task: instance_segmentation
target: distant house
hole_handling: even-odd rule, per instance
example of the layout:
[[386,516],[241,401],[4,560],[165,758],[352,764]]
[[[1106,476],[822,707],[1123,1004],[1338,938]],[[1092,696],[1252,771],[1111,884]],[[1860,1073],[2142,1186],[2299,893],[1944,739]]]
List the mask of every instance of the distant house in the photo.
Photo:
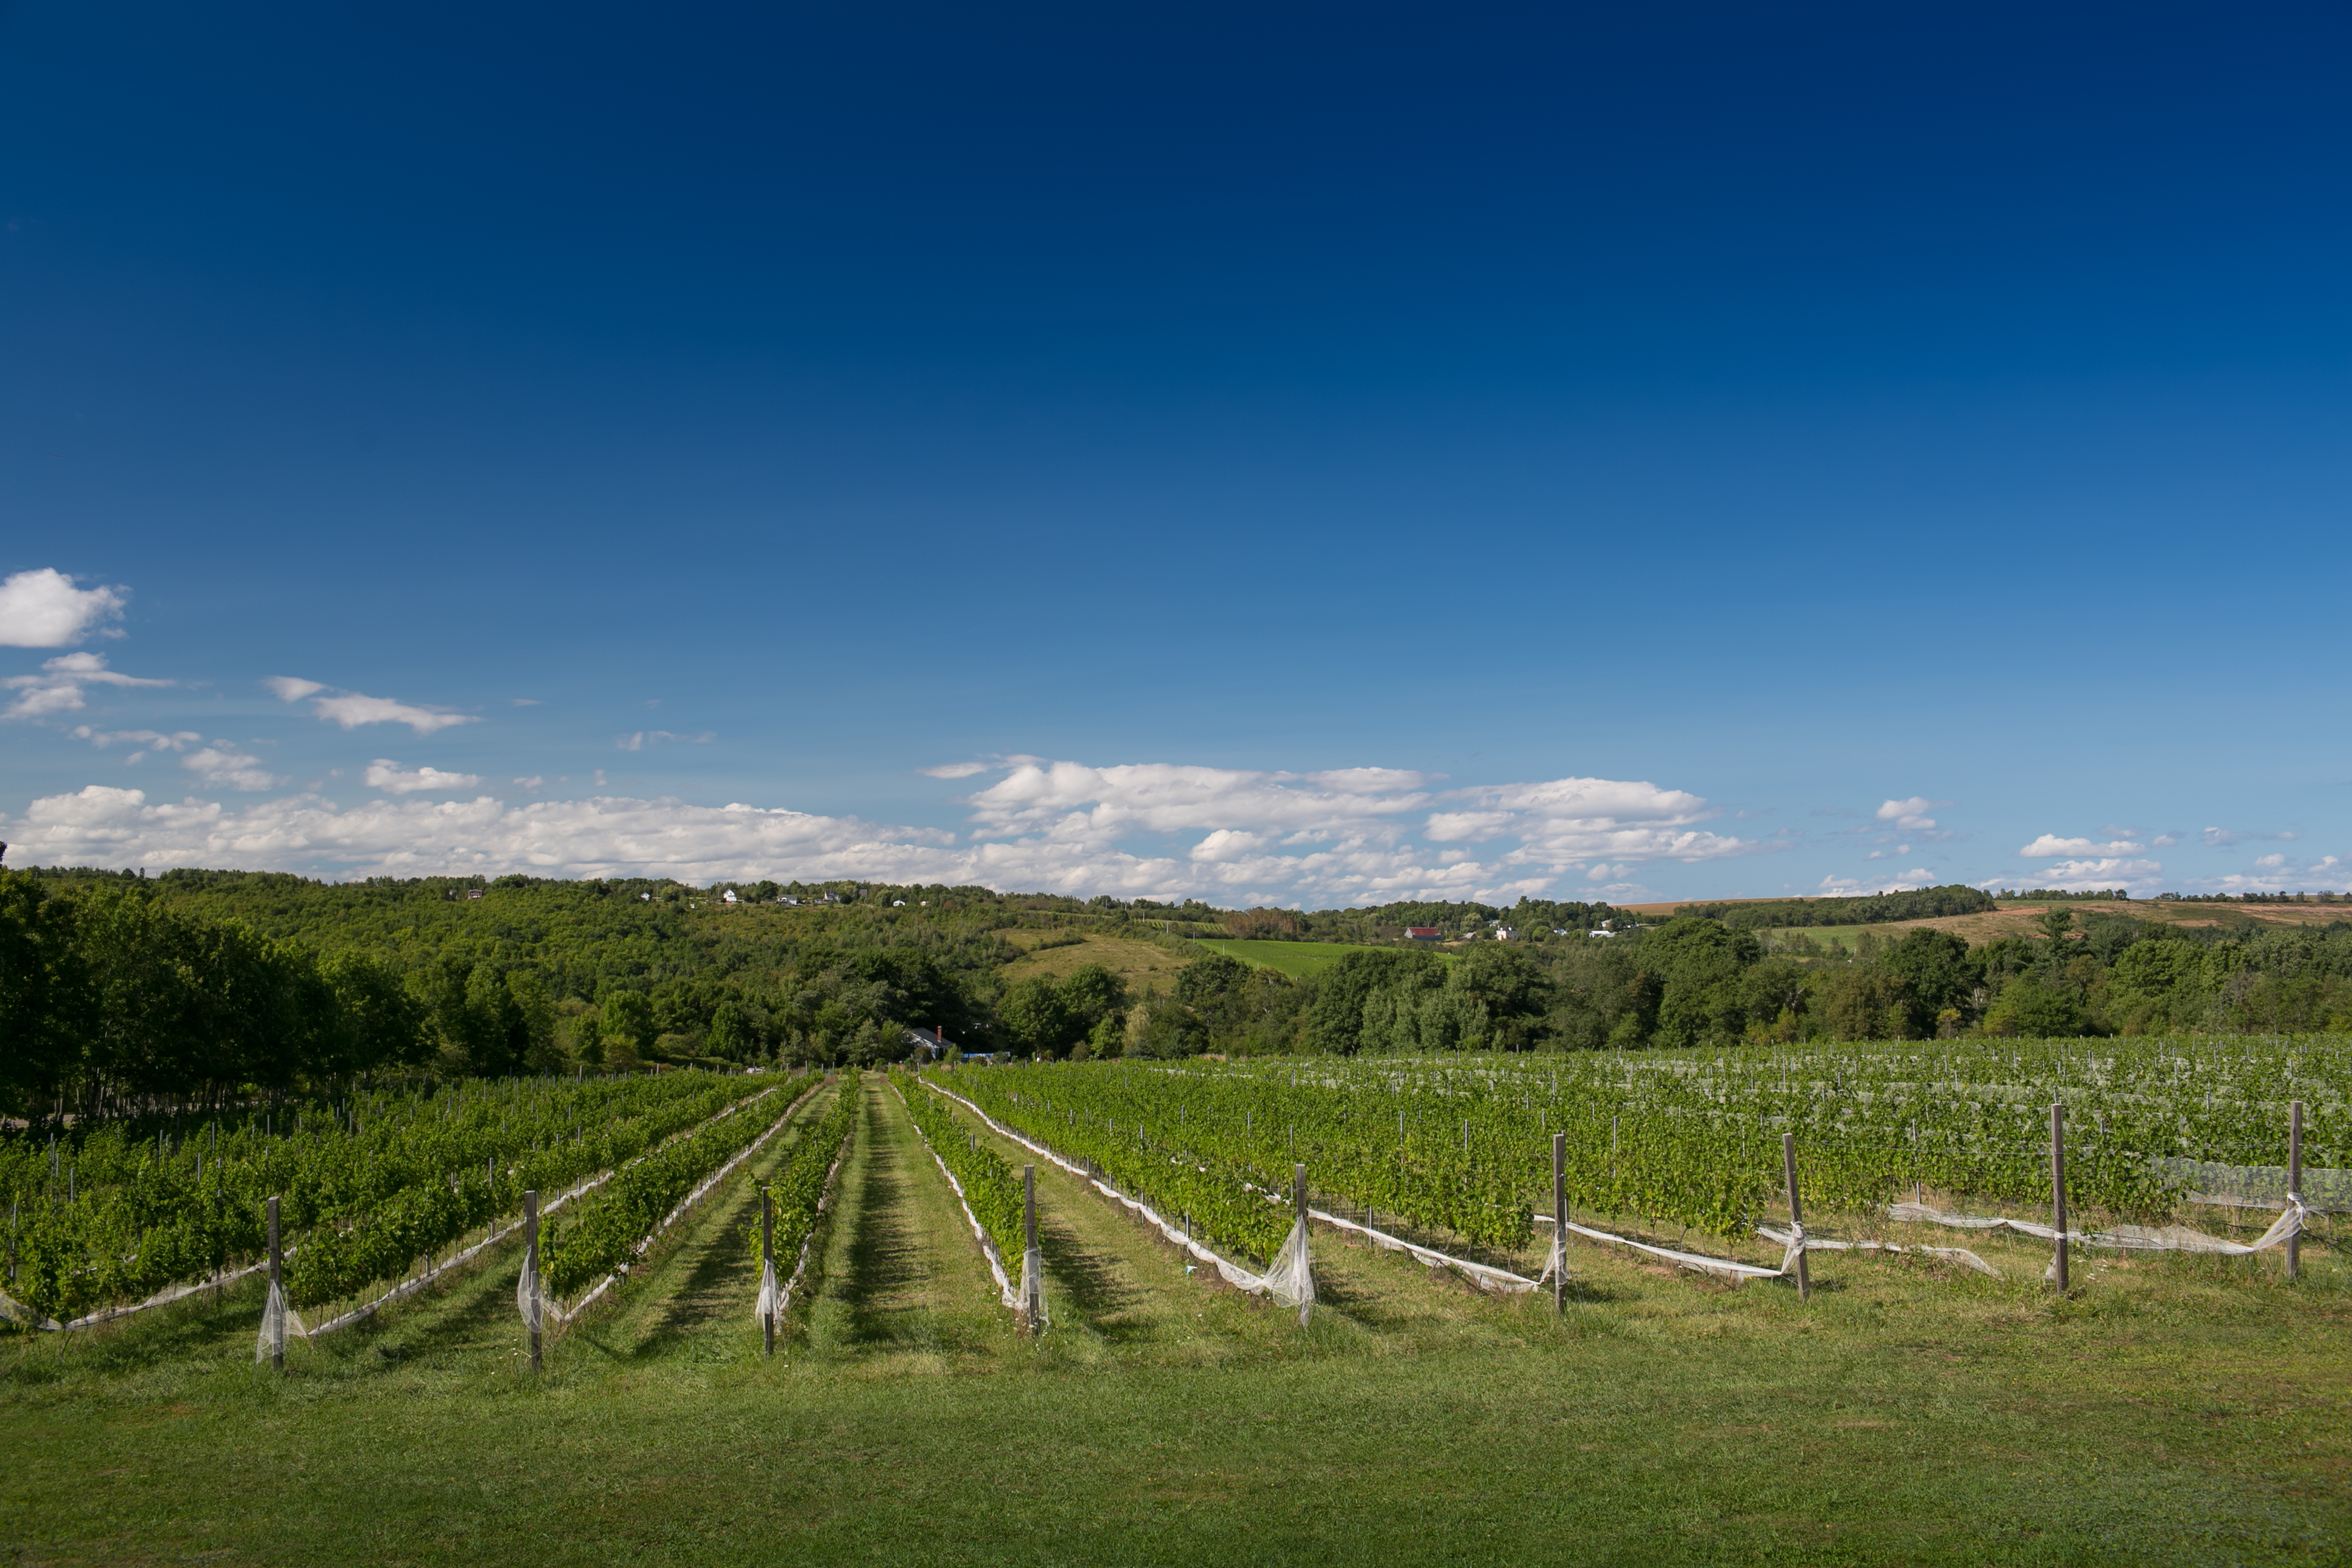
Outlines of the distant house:
[[1617,934],[1613,930],[1604,929],[1598,929],[1588,931],[1588,936],[1593,938],[1612,938]]
[[1517,933],[1515,928],[1498,923],[1494,929],[1493,934],[1496,941],[1509,941],[1516,940]]
[[481,900],[484,896],[483,889],[477,889],[467,890],[465,895],[467,900]]
[[729,905],[733,905],[739,902],[738,896],[734,889],[729,889],[723,891],[721,897],[722,902]]
[[1442,928],[1432,926],[1408,926],[1405,930],[1405,935],[1409,940],[1426,942],[1437,942],[1444,940],[1444,932]]

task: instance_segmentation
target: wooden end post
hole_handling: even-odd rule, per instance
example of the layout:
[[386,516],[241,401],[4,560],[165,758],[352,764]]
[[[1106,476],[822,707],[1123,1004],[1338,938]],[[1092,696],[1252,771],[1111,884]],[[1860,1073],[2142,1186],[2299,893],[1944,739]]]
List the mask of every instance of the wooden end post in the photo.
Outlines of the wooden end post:
[[[2298,1100],[2290,1103],[2290,1118],[2287,1184],[2289,1192],[2300,1199],[2304,1109],[2304,1102]],[[2285,1245],[2287,1275],[2290,1280],[2300,1279],[2300,1231],[2288,1237]]]
[[[1038,1331],[1036,1298],[1030,1293],[1032,1273],[1029,1260],[1038,1255],[1034,1164],[1024,1164],[1023,1171],[1024,1239],[1023,1315],[1025,1328],[1033,1334]],[[1035,1280],[1036,1289],[1042,1290],[1042,1280]]]
[[1555,1132],[1552,1136],[1552,1205],[1554,1211],[1554,1239],[1553,1302],[1556,1317],[1564,1314],[1566,1215],[1564,1166],[1565,1155],[1565,1132]]
[[2057,1232],[2053,1265],[2056,1289],[2063,1295],[2069,1290],[2069,1255],[2064,1177],[2063,1103],[2053,1103],[2050,1112],[2050,1154],[2052,1173],[2054,1228]]
[[[523,1195],[524,1252],[524,1271],[533,1279],[535,1295],[537,1290],[539,1221],[538,1194],[536,1189],[527,1189]],[[541,1370],[541,1331],[538,1319],[539,1302],[534,1299],[532,1317],[526,1323],[530,1368],[535,1373]]]
[[[1801,1195],[1794,1156],[1793,1134],[1783,1132],[1784,1175],[1792,1230],[1801,1230],[1802,1226]],[[1810,1285],[1807,1252],[1801,1244],[1796,1254],[1795,1264],[1801,1300],[1810,1300]]]
[[[273,1194],[267,1201],[267,1215],[268,1280],[273,1294],[282,1294],[282,1257],[280,1242],[280,1198]],[[272,1339],[272,1369],[282,1373],[284,1367],[283,1335],[282,1331]]]

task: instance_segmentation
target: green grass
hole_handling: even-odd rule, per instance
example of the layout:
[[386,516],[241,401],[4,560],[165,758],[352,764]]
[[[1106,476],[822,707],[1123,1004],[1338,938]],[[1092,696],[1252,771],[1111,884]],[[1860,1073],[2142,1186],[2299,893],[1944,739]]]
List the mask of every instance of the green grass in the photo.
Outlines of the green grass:
[[1365,945],[1264,940],[1193,939],[1196,945],[1210,952],[1232,957],[1253,965],[1272,969],[1296,980],[1318,975],[1338,963],[1346,953],[1384,950]]
[[1314,1323],[1186,1275],[1177,1256],[1058,1170],[1037,1176],[1053,1331],[1037,1342],[1014,1335],[961,1217],[886,1087],[870,1081],[820,1281],[772,1363],[759,1357],[744,1234],[750,1189],[719,1194],[612,1305],[554,1344],[540,1379],[521,1368],[510,1265],[484,1268],[352,1334],[296,1351],[282,1381],[253,1369],[254,1295],[193,1303],[105,1331],[0,1344],[0,1536],[19,1563],[144,1562],[204,1557],[294,1563],[2341,1563],[2352,1522],[2352,1271],[2315,1247],[2303,1284],[2284,1284],[2273,1261],[2182,1258],[2083,1261],[2075,1296],[2054,1302],[2037,1283],[2036,1248],[1986,1244],[2006,1281],[1899,1257],[1822,1257],[1811,1302],[1778,1286],[1729,1289],[1580,1246],[1569,1314],[1555,1321],[1547,1300],[1489,1300],[1405,1259],[1318,1237]]

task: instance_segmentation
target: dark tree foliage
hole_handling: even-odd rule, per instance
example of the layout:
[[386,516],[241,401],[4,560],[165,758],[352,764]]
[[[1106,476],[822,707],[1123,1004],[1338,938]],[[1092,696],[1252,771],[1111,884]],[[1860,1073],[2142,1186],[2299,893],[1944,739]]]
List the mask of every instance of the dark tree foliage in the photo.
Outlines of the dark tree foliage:
[[1874,924],[1989,911],[1997,906],[1991,894],[1961,884],[1921,889],[1883,893],[1862,897],[1677,905],[1675,917],[1712,919],[1741,930]]

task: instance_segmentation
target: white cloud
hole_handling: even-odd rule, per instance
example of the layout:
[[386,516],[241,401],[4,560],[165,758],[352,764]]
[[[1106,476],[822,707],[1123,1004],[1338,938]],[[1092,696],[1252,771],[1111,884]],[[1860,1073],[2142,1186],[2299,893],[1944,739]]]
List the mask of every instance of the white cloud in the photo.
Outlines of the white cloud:
[[2036,870],[2021,881],[2008,879],[1984,884],[1989,887],[2006,886],[2079,890],[2123,888],[2135,892],[2155,891],[2163,867],[2158,860],[2120,856],[2067,859]]
[[105,657],[90,653],[74,653],[45,660],[40,674],[12,677],[0,680],[0,688],[21,693],[5,712],[0,712],[0,719],[29,719],[84,709],[84,689],[93,684],[129,688],[163,688],[174,684],[170,680],[133,677],[106,668]]
[[330,690],[332,695],[316,696],[311,707],[315,716],[349,731],[363,725],[395,723],[406,724],[420,737],[453,726],[481,721],[478,716],[330,688],[320,682],[299,678],[273,675],[262,683],[283,701],[293,702]]
[[202,735],[195,731],[180,731],[168,734],[148,730],[101,731],[84,724],[68,732],[72,738],[89,741],[95,748],[103,750],[119,743],[129,743],[137,747],[125,761],[135,762],[152,751],[181,751],[202,741]]
[[[1710,809],[1699,797],[1647,784],[1584,778],[1438,792],[1428,776],[1391,769],[1280,774],[1156,763],[1104,767],[1008,758],[1008,777],[970,797],[974,833],[880,825],[782,810],[606,797],[572,802],[376,800],[345,809],[307,793],[237,809],[196,799],[171,805],[104,785],[41,799],[0,831],[36,862],[227,866],[352,875],[522,870],[549,875],[656,874],[693,880],[796,877],[978,882],[1000,888],[1139,896],[1192,895],[1228,904],[1357,905],[1422,897],[1500,901],[1546,894],[1570,874],[1586,895],[1638,891],[1629,874],[1647,858],[1702,859],[1778,847],[1722,837],[1693,825]],[[377,761],[368,781],[394,796],[476,787],[477,778]],[[1478,812],[1486,838],[1431,839],[1415,831],[1424,817]]]
[[2287,855],[2273,854],[2259,858],[2253,864],[2262,875],[2234,873],[2217,878],[2192,879],[2188,887],[2225,893],[2330,890],[2344,890],[2352,887],[2352,858],[2333,855],[2317,858],[2299,866]]
[[126,602],[125,591],[112,587],[78,588],[72,577],[50,568],[17,573],[0,582],[0,647],[54,647],[78,643],[95,631],[108,631],[103,623],[120,616]]
[[315,699],[312,710],[320,718],[337,723],[348,731],[362,725],[380,723],[404,723],[421,737],[452,726],[480,721],[478,717],[354,693]]
[[413,770],[404,770],[394,761],[378,758],[373,761],[365,771],[364,781],[368,785],[393,795],[461,790],[478,787],[482,782],[480,775],[446,772],[427,765]]
[[988,770],[988,764],[977,762],[964,762],[939,765],[916,770],[923,775],[944,780],[953,780],[973,776]]
[[2127,840],[2101,843],[2080,837],[2063,837],[2045,833],[2018,851],[2020,857],[2029,858],[2047,858],[2060,857],[2127,857],[2145,853],[2147,846]]
[[635,732],[617,738],[616,744],[619,749],[631,752],[641,751],[651,745],[663,742],[706,744],[715,741],[715,732],[706,731],[693,735],[657,730]]
[[2293,829],[2272,832],[2242,831],[2208,826],[2200,836],[2202,842],[2209,847],[2227,847],[2247,842],[2263,841],[2292,842],[2299,838],[2299,833]]
[[1875,820],[1884,823],[1891,822],[1903,830],[1916,832],[1937,828],[1937,822],[1926,814],[1932,809],[1952,804],[1945,801],[1932,801],[1925,797],[1914,796],[1902,801],[1885,800],[1874,814]]
[[1208,863],[1231,861],[1262,849],[1266,842],[1265,836],[1234,829],[1217,829],[1192,847],[1189,856],[1195,861]]
[[1817,888],[1802,897],[1845,897],[1866,896],[1883,892],[1908,891],[1936,884],[1933,873],[1924,868],[1900,873],[1893,879],[1881,881],[1825,876]]
[[527,791],[537,791],[543,787],[545,781],[542,775],[518,776],[510,781],[515,785]]
[[257,757],[234,752],[215,744],[182,757],[182,765],[205,782],[248,792],[258,792],[280,786],[289,781],[263,768]]

